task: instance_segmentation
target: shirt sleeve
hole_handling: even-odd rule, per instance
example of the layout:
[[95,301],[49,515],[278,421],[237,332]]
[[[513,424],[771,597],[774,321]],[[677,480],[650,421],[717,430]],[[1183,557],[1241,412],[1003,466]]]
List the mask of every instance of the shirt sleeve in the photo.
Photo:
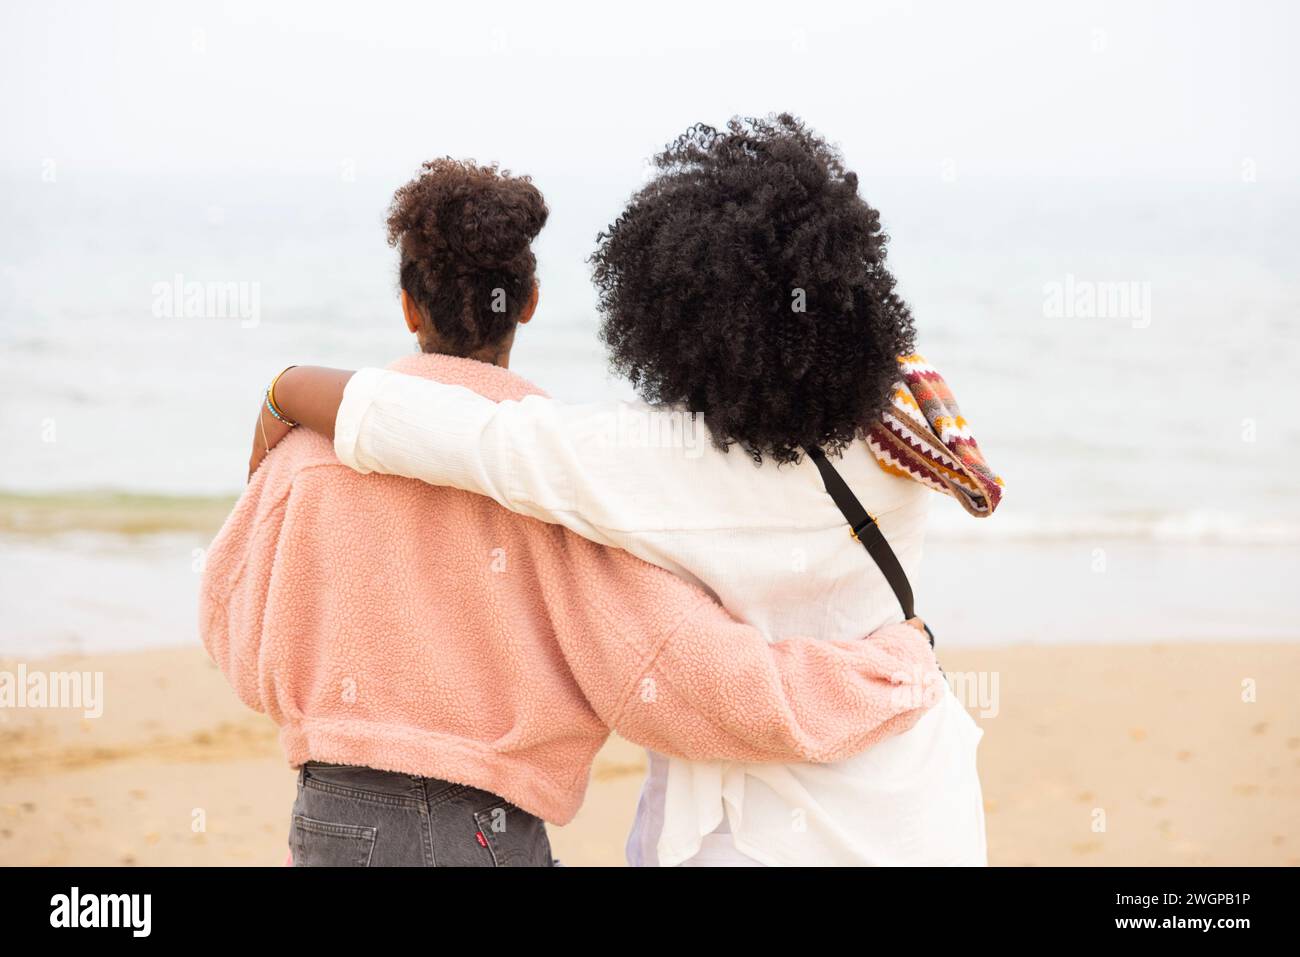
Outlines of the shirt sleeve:
[[[642,531],[672,515],[690,475],[680,467],[691,451],[670,445],[619,441],[618,429],[634,428],[665,435],[682,433],[687,414],[638,403],[563,403],[540,395],[498,403],[463,387],[379,369],[357,371],[347,386],[336,420],[335,451],[341,462],[357,471],[393,474],[487,496],[511,511],[568,528],[595,542],[637,550],[635,543],[615,532]],[[686,439],[706,442],[702,425]]]

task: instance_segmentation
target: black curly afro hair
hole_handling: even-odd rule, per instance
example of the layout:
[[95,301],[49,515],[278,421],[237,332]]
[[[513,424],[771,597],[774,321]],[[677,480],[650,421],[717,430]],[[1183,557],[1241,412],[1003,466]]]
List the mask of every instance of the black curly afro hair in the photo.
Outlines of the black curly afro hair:
[[840,449],[884,409],[891,385],[900,377],[895,357],[913,350],[914,328],[909,308],[894,292],[895,280],[885,265],[887,239],[878,212],[859,197],[857,175],[845,169],[840,153],[789,113],[763,119],[733,118],[724,130],[694,125],[654,159],[658,174],[635,195],[619,219],[600,235],[592,260],[603,322],[601,332],[615,370],[628,378],[648,402],[680,403],[703,415],[716,444],[725,450],[738,443],[755,461],[797,462],[806,446]]
[[439,335],[441,347],[463,357],[501,340],[514,329],[523,306],[530,301],[536,278],[536,259],[530,245],[548,220],[548,210],[542,195],[527,176],[515,176],[494,166],[446,157],[423,163],[419,176],[395,191],[387,221],[389,244],[401,248],[400,283]]

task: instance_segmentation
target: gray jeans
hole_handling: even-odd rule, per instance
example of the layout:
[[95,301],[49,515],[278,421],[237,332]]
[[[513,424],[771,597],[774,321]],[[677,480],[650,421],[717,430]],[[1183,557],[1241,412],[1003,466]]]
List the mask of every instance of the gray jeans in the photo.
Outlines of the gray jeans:
[[353,766],[340,766],[309,762],[300,769],[290,840],[294,866],[342,866],[365,867],[400,866],[553,866],[545,822],[500,797],[481,790],[440,780]]

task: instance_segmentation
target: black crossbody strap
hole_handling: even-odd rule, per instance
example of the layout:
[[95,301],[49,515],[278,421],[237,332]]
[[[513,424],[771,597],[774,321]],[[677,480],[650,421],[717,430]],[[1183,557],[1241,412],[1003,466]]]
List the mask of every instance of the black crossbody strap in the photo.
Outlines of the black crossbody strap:
[[897,597],[907,620],[915,617],[913,593],[905,572],[874,519],[861,504],[820,448],[812,447],[806,450],[818,468],[827,491],[849,524],[852,536],[862,544],[881,571]]

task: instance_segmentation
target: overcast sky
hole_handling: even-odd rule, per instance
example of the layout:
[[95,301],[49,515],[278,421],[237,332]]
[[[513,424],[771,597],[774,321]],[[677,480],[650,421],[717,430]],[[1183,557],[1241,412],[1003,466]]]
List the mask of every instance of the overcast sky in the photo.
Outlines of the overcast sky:
[[1250,160],[1262,182],[1300,175],[1298,5],[1283,3],[820,3],[740,4],[653,2],[622,4],[305,2],[301,3],[5,2],[0,14],[2,164],[11,171],[31,171],[53,158],[64,176],[84,167],[153,172],[333,172],[348,161],[362,174],[411,169],[419,159],[447,153],[599,178],[614,168],[625,173],[693,120],[719,123],[732,114],[791,109],[843,146],[854,167],[864,174],[938,176],[946,163],[965,176],[1081,176],[1232,180]]

